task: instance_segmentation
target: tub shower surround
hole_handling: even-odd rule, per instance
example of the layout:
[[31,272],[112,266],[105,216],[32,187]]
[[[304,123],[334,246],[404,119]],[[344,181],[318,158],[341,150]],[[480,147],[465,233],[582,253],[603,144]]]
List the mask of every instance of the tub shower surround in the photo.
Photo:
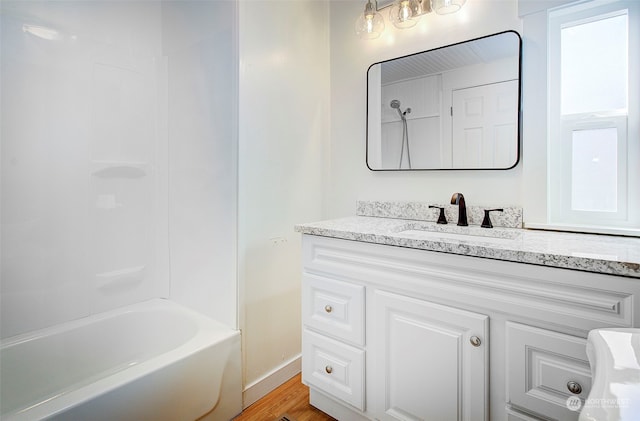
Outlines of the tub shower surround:
[[[435,225],[439,209],[429,209],[427,203],[407,202],[357,202],[357,216],[297,225],[294,229],[305,234],[447,253],[591,272],[640,278],[640,239],[636,238],[530,230],[522,229],[522,209],[513,207],[505,207],[505,213],[495,212],[491,216],[495,229],[480,228],[484,207],[467,206],[470,227],[459,227],[454,224],[457,219],[457,207],[449,205],[445,208],[449,225]],[[419,230],[431,232],[428,237],[420,235]],[[461,238],[455,238],[449,233],[459,234]],[[495,241],[502,236],[507,241]],[[433,233],[442,232],[442,237]]]
[[91,1],[65,0],[49,2],[0,1],[1,102],[9,112],[1,113],[3,164],[0,169],[2,206],[0,226],[0,420],[229,420],[242,411],[242,382],[240,333],[237,327],[236,249],[227,245],[236,243],[237,150],[236,111],[210,114],[210,109],[237,109],[238,18],[236,2],[168,1]]

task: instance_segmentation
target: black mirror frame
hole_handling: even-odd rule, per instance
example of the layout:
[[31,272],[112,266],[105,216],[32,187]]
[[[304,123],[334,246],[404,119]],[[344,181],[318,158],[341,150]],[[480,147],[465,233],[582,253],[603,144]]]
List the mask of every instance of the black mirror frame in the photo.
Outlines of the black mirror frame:
[[[369,66],[366,73],[367,92],[365,105],[366,107],[366,117],[365,124],[366,128],[365,149],[365,160],[367,168],[371,171],[377,172],[384,171],[468,171],[501,171],[514,169],[519,164],[521,156],[522,122],[522,39],[519,33],[513,29],[491,34],[447,45],[394,58],[374,63]],[[507,33],[512,33],[516,35],[518,40],[518,108],[517,116],[518,120],[516,148],[516,160],[512,166],[505,168],[427,168],[405,169],[372,169],[368,162],[369,154],[369,143],[368,139],[369,135],[369,75],[369,71],[373,66],[394,60],[405,58],[462,44]]]

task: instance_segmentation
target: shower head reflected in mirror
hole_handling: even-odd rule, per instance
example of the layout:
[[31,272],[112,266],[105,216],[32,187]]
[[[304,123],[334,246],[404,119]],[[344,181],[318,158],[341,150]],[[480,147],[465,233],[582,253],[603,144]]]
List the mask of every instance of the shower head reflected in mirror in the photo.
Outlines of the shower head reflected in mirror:
[[400,109],[400,105],[401,105],[400,101],[396,99],[393,99],[390,103],[390,107],[395,109],[397,110],[400,117],[400,118],[404,120],[404,116],[408,113],[411,113],[411,108],[406,108],[404,112]]

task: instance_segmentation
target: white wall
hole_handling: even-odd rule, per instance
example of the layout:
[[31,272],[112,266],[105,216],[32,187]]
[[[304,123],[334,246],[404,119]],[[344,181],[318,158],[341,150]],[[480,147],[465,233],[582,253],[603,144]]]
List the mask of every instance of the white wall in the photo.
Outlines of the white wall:
[[385,16],[386,27],[382,36],[375,40],[360,40],[354,33],[353,27],[357,14],[362,12],[364,1],[330,1],[331,124],[330,141],[330,176],[326,186],[327,217],[354,215],[356,200],[410,200],[445,203],[455,191],[464,193],[468,204],[481,205],[522,205],[522,164],[509,171],[437,171],[415,172],[373,172],[367,169],[365,162],[366,112],[366,73],[369,66],[376,62],[510,29],[520,32],[521,24],[517,16],[517,0],[468,0],[460,12],[452,15],[439,16],[432,13],[423,17],[416,27],[404,30],[395,29]]
[[240,3],[240,77],[239,260],[242,309],[241,318],[246,389],[258,388],[273,370],[299,356],[301,346],[300,303],[300,235],[293,230],[293,224],[322,219],[323,160],[328,133],[329,70],[328,65],[328,4],[323,1],[244,1]]

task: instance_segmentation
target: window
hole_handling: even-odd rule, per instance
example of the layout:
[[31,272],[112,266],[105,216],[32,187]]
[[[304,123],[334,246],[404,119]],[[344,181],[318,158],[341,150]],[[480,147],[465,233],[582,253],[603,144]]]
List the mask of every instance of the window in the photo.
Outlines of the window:
[[593,1],[580,3],[548,11],[548,67],[548,150],[548,222],[552,224],[628,228],[640,228],[640,142],[638,130],[638,59],[640,48],[638,44],[637,5],[632,1]]

